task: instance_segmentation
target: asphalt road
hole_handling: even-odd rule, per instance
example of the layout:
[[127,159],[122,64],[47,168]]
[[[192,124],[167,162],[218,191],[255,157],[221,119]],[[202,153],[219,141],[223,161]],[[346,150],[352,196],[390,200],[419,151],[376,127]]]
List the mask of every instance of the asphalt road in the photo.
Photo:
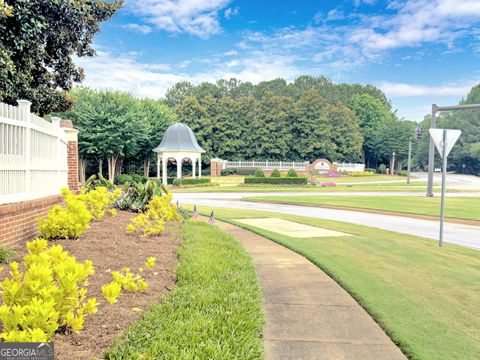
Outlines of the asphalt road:
[[[340,193],[315,193],[178,193],[174,194],[174,200],[183,203],[195,204],[199,206],[207,206],[233,208],[274,212],[339,221],[368,226],[422,237],[438,241],[439,226],[438,221],[425,220],[399,216],[366,213],[355,211],[321,208],[292,205],[273,204],[242,201],[241,198],[251,196],[263,196],[304,195],[361,196],[425,196],[417,193]],[[444,230],[444,241],[473,248],[480,249],[480,227],[449,223],[445,223]],[[456,193],[448,196],[457,196],[462,194]]]

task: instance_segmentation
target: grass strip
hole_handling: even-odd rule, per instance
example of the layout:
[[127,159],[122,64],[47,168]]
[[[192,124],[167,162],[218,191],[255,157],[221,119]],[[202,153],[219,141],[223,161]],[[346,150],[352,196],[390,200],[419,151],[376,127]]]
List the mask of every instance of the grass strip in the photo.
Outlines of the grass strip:
[[[322,206],[326,207],[330,206],[344,208],[368,209],[409,214],[433,216],[438,217],[440,212],[440,198],[436,197],[390,196],[346,196],[342,197],[324,196],[263,196],[246,198],[243,200],[256,200],[274,203],[304,205]],[[446,198],[445,205],[445,215],[447,218],[480,221],[480,198],[453,198]]]
[[[327,273],[358,301],[410,359],[478,359],[480,352],[480,299],[479,295],[480,273],[480,251],[449,244],[439,249],[437,242],[422,238],[369,227],[333,221],[277,213],[239,209],[213,208],[217,218],[240,226],[279,243],[303,255]],[[237,222],[233,219],[275,217],[349,233],[353,236],[297,239]],[[201,214],[210,214],[212,207],[197,207]]]
[[178,277],[177,286],[167,295],[162,303],[154,306],[116,340],[109,351],[105,355],[107,359],[260,359],[264,356],[261,334],[264,318],[262,305],[263,301],[254,266],[251,258],[236,239],[217,227],[198,221],[188,221],[180,227],[184,238],[183,245],[179,251],[179,265],[176,272]]

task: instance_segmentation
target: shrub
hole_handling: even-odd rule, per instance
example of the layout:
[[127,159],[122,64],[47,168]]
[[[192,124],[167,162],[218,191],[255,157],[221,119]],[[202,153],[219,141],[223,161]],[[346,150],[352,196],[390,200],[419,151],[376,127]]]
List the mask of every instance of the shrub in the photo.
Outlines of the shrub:
[[250,175],[254,175],[257,169],[256,168],[248,167],[237,167],[236,170],[236,174],[239,175],[245,175],[249,176]]
[[184,178],[186,179],[182,179],[182,185],[194,185],[203,184],[207,184],[211,183],[211,178]]
[[183,180],[179,178],[175,178],[172,183],[174,185],[172,186],[178,187],[182,185],[183,184]]
[[274,178],[278,178],[281,177],[280,171],[277,169],[273,169],[270,176]]
[[135,217],[127,227],[128,232],[142,231],[144,236],[159,235],[164,231],[165,221],[180,220],[182,219],[171,202],[172,198],[171,194],[165,194],[167,195],[154,197],[147,207],[147,211]]
[[96,298],[87,299],[87,291],[86,284],[89,277],[95,272],[91,260],[86,260],[84,264],[80,263],[59,245],[55,245],[48,248],[48,242],[43,239],[38,239],[27,243],[28,255],[23,257],[24,267],[24,272],[19,271],[19,264],[15,262],[10,263],[11,277],[0,282],[0,286],[2,290],[2,306],[0,306],[0,319],[3,324],[3,331],[0,335],[6,342],[22,342],[29,341],[42,342],[49,341],[55,332],[69,330],[78,332],[83,328],[84,316],[94,314],[97,310]]
[[50,210],[46,218],[38,219],[39,229],[42,237],[49,240],[56,239],[76,239],[88,229],[90,220],[92,219],[92,215],[85,204],[80,197],[70,194],[68,190],[63,190],[64,196],[65,196],[66,208],[63,208],[59,205],[54,205]]
[[255,177],[265,177],[264,171],[261,169],[256,169],[255,172]]
[[336,172],[328,172],[324,174],[321,176],[328,178],[339,178],[341,176],[340,173]]
[[306,185],[308,178],[306,177],[292,177],[276,178],[268,177],[270,178],[264,177],[245,177],[244,182],[246,184],[261,184],[284,185]]
[[97,175],[93,175],[89,178],[87,180],[84,187],[85,188],[85,192],[88,192],[97,188],[98,187],[105,187],[109,190],[113,190],[114,189],[114,185],[109,181],[102,176],[103,175],[99,173],[97,177]]
[[133,180],[132,176],[127,174],[120,174],[115,177],[114,182],[115,185],[122,185],[127,183],[131,183]]
[[0,247],[0,263],[8,263],[17,256],[17,255],[16,251],[11,249],[7,249],[1,246]]
[[236,172],[236,168],[226,168],[221,171],[221,176],[223,176],[234,175]]
[[[114,192],[110,192],[104,187],[97,187],[96,189],[91,191],[87,193],[83,190],[81,195],[71,195],[70,192],[68,196],[73,196],[84,202],[87,208],[91,214],[93,219],[99,221],[105,214],[105,212],[114,202],[121,194],[121,190],[117,188]],[[113,212],[111,216],[114,216]]]
[[336,187],[336,183],[332,182],[324,182],[320,184],[320,186],[325,187]]
[[402,176],[406,176],[408,175],[408,171],[406,170],[400,170],[398,173],[398,175]]
[[145,176],[137,174],[130,174],[131,177],[133,182],[135,182],[145,184],[148,180],[149,179]]
[[189,220],[191,217],[190,212],[187,210],[181,207],[179,207],[178,209],[177,207],[177,212],[182,218],[185,221]]
[[287,175],[287,177],[296,177],[298,176],[296,170],[292,168],[293,169],[289,169]]
[[387,166],[385,164],[381,164],[378,168],[378,172],[381,174],[385,174],[386,172]]
[[355,177],[359,177],[372,176],[376,174],[374,172],[370,172],[364,171],[362,172],[351,172],[347,173],[348,176]]
[[132,183],[124,193],[116,200],[114,205],[118,208],[122,210],[130,210],[136,212],[144,212],[146,209],[148,203],[156,196],[161,196],[162,192],[164,193],[168,193],[168,190],[165,185],[161,184],[158,180],[148,180],[145,184],[137,183]]

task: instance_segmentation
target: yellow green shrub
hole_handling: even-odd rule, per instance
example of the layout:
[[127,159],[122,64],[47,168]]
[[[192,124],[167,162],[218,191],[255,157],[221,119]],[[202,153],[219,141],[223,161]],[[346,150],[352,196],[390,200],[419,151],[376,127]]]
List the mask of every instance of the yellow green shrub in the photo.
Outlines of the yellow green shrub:
[[129,292],[142,292],[147,290],[148,286],[147,282],[138,274],[131,273],[130,268],[122,268],[122,271],[112,271],[113,282],[109,283],[102,286],[102,293],[107,301],[111,304],[117,302],[118,298],[121,294],[121,290]]
[[[82,200],[91,214],[93,219],[97,221],[102,219],[106,211],[121,194],[121,190],[117,189],[111,193],[106,187],[98,187],[86,193],[85,189],[82,190],[82,194],[78,195],[70,195],[75,196]],[[109,211],[112,216],[115,216],[116,212],[114,211]]]
[[146,259],[145,265],[150,271],[154,267],[156,260],[156,258],[154,257],[150,257]]
[[165,228],[165,222],[175,220],[179,221],[183,218],[177,213],[175,206],[171,205],[172,198],[172,194],[166,194],[163,196],[155,196],[147,206],[147,212],[140,214],[131,220],[131,222],[127,227],[127,232],[142,231],[145,236],[161,234]]
[[48,242],[42,238],[27,243],[28,254],[23,257],[23,272],[17,262],[11,262],[10,267],[10,277],[0,282],[0,287],[2,291],[2,306],[0,306],[0,320],[2,324],[2,331],[0,337],[6,341],[49,341],[56,331],[70,330],[77,332],[82,329],[85,315],[93,315],[97,310],[96,298],[87,299],[87,280],[95,272],[92,263],[89,259],[83,264],[79,262],[59,245],[48,247]]
[[53,239],[74,239],[80,236],[88,229],[90,220],[92,219],[92,215],[85,205],[84,201],[75,195],[70,194],[68,190],[63,191],[65,198],[66,207],[64,208],[59,205],[54,205],[50,210],[46,218],[40,219],[38,221],[39,228],[42,238],[50,240]]
[[122,287],[121,284],[119,284],[113,281],[112,283],[106,284],[102,286],[102,293],[106,300],[111,304],[116,303],[118,300],[119,295],[120,297]]

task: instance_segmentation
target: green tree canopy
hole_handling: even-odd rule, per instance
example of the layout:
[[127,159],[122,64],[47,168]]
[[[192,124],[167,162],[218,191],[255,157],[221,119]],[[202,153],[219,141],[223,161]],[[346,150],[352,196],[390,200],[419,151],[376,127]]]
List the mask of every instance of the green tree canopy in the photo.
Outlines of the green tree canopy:
[[350,107],[355,113],[359,123],[361,132],[364,138],[363,149],[365,161],[368,166],[377,159],[383,155],[377,147],[378,146],[378,142],[376,138],[378,128],[383,124],[395,118],[388,107],[381,101],[368,94],[357,94],[352,97],[350,104]]
[[91,44],[94,36],[99,30],[100,23],[111,18],[122,5],[124,0],[105,1],[101,0],[10,0],[6,2],[2,0],[0,4],[0,51],[0,100],[15,105],[17,99],[27,99],[32,101],[32,110],[41,115],[66,110],[71,104],[71,100],[64,91],[72,88],[73,84],[83,79],[83,71],[74,64],[71,56],[93,56],[95,52]]

